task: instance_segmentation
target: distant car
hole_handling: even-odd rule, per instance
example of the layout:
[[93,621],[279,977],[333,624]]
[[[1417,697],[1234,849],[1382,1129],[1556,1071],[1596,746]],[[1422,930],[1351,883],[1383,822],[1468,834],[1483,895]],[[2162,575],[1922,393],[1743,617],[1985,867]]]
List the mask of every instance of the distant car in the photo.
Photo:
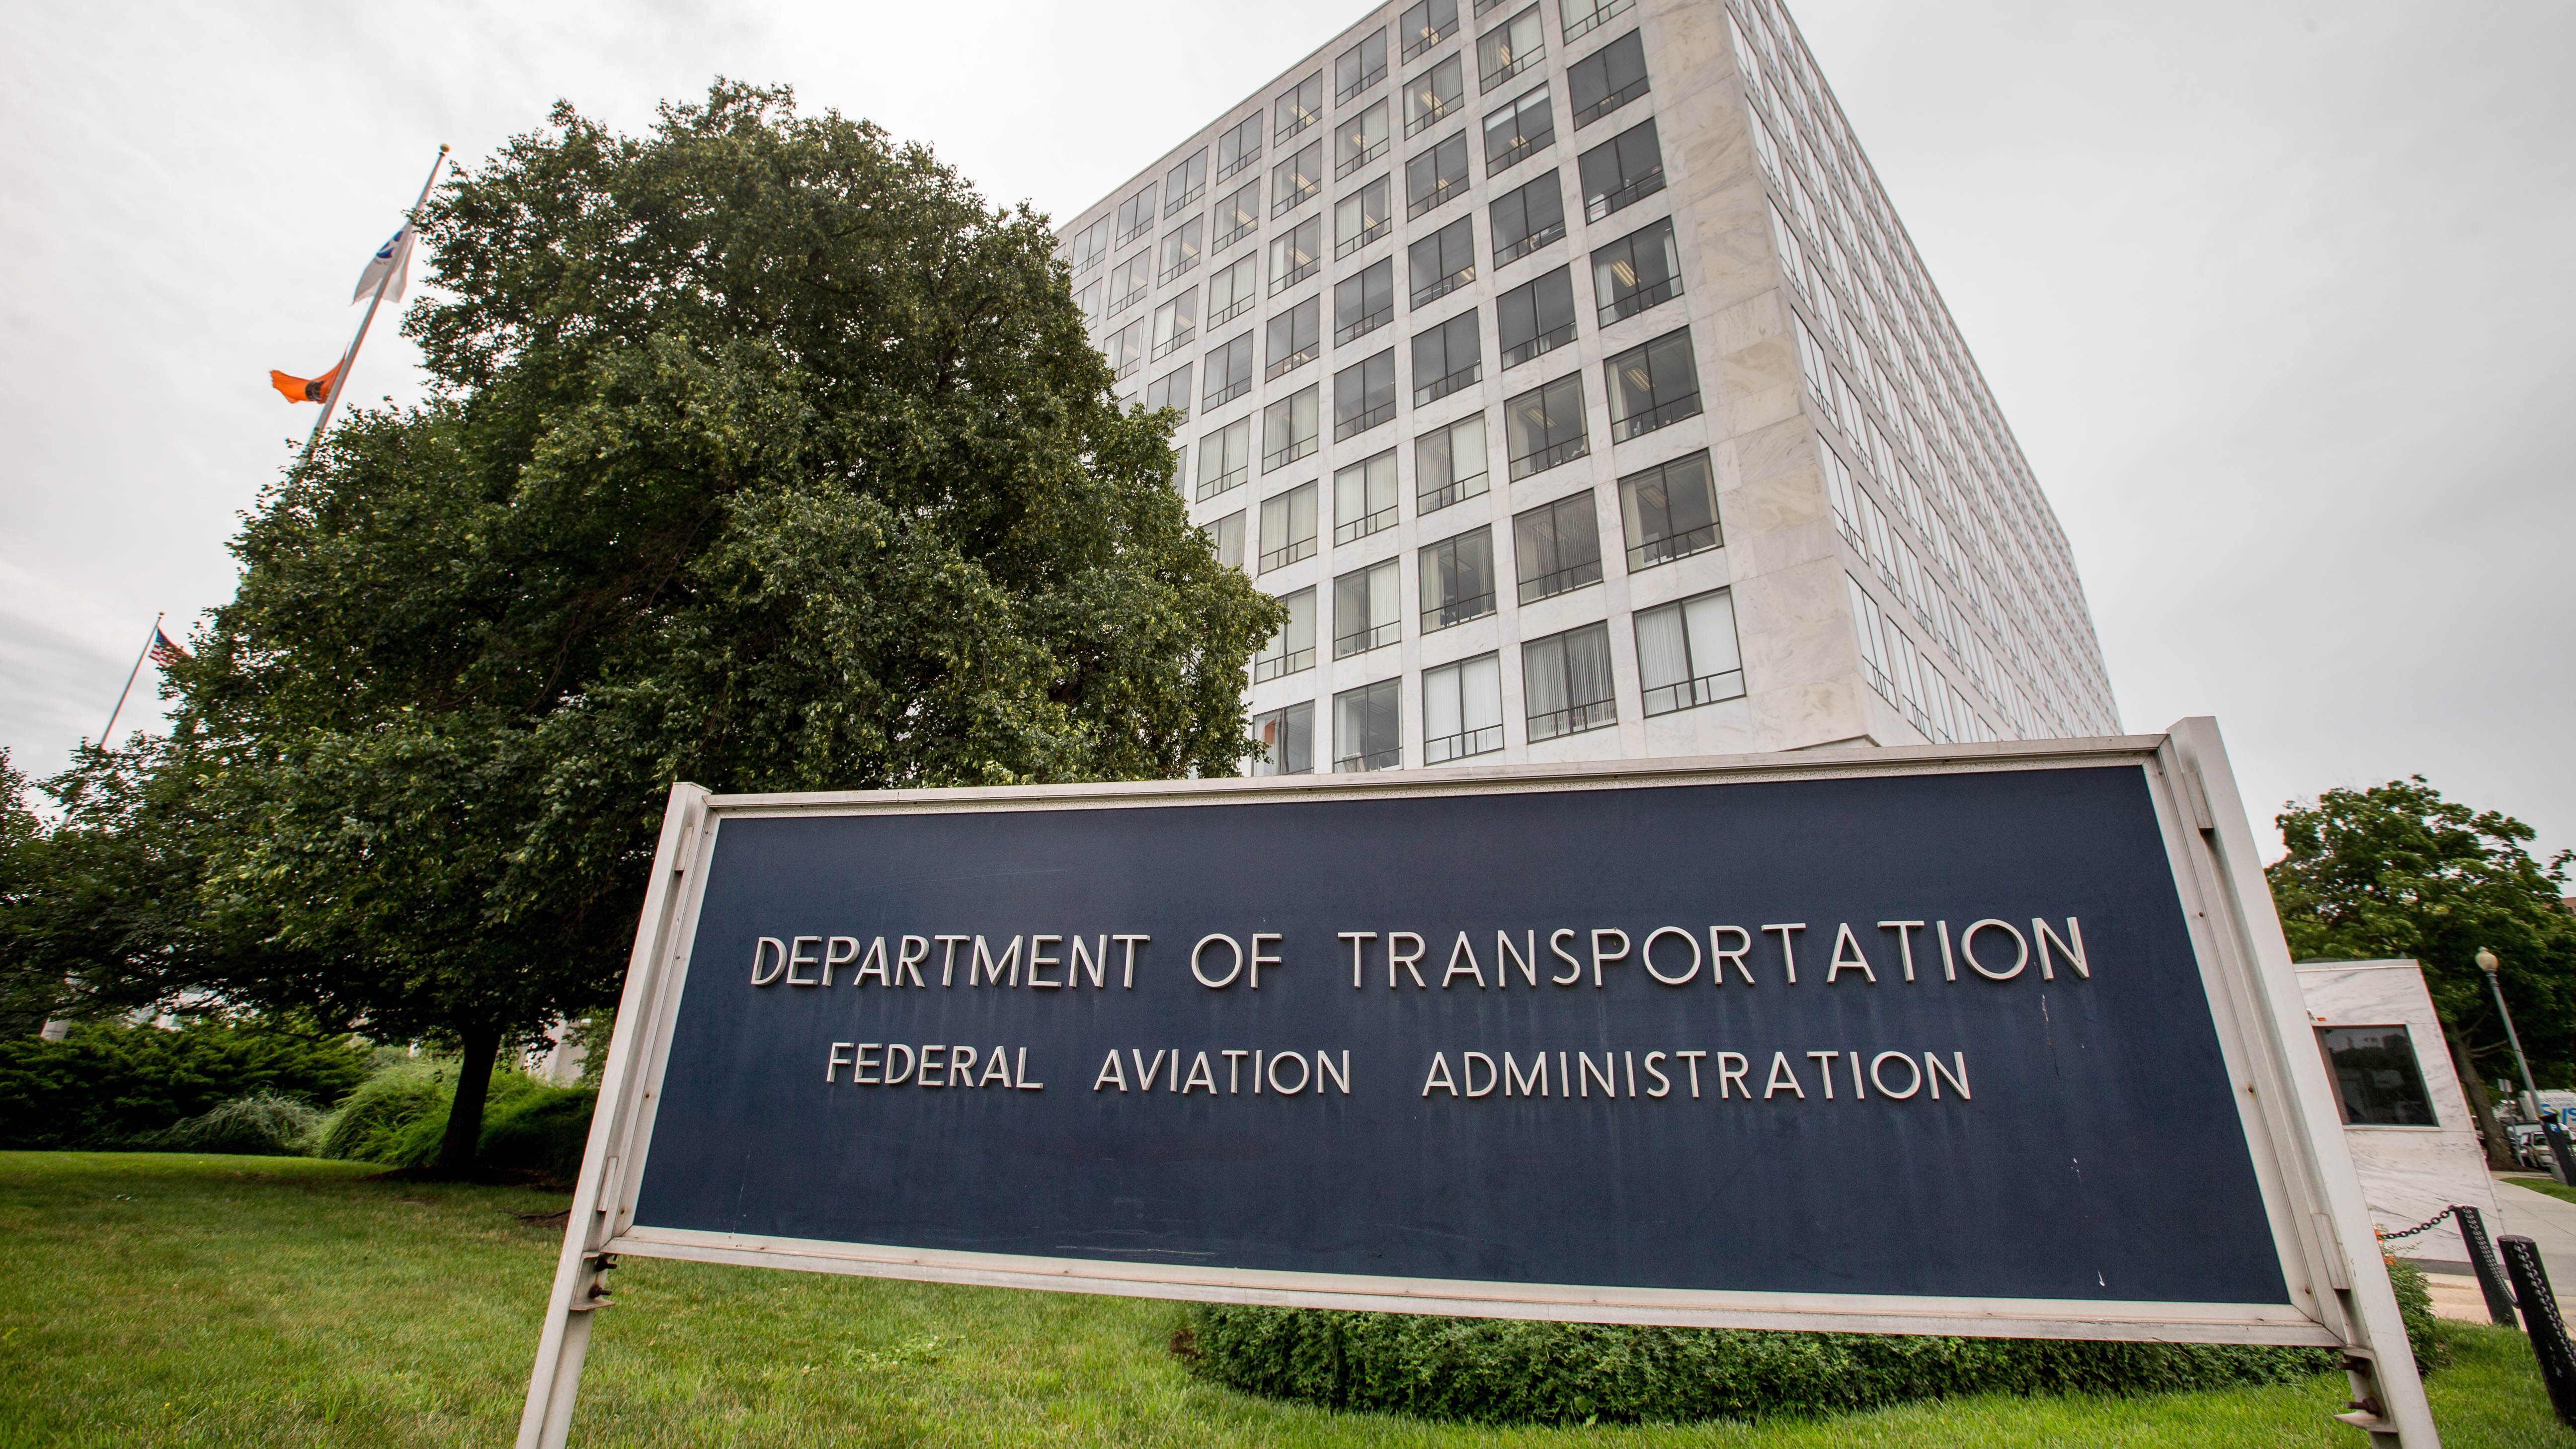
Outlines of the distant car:
[[2524,1167],[2542,1172],[2550,1171],[2550,1157],[2548,1144],[2540,1124],[2513,1124],[2506,1128],[2514,1159]]

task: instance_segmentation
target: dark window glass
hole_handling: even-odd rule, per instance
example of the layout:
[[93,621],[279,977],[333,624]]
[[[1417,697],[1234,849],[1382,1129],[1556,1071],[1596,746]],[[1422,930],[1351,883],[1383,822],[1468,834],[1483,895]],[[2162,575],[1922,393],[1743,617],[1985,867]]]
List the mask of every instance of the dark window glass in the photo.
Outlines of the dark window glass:
[[1310,701],[1254,717],[1252,724],[1255,737],[1264,748],[1264,758],[1252,762],[1248,773],[1257,776],[1306,773],[1313,769],[1313,746],[1314,704]]
[[1322,182],[1323,143],[1317,140],[1274,166],[1272,174],[1273,203],[1270,213],[1276,218],[1318,194]]
[[1529,739],[1533,742],[1615,724],[1617,719],[1606,623],[1596,623],[1524,644],[1523,675]]
[[1191,405],[1192,364],[1185,362],[1182,366],[1151,383],[1147,388],[1144,405],[1149,412],[1168,407],[1177,409],[1184,420],[1189,416]]
[[1473,280],[1476,275],[1471,216],[1462,216],[1431,236],[1411,244],[1408,249],[1409,305],[1418,308]]
[[1399,677],[1335,695],[1335,771],[1340,772],[1363,772],[1400,766],[1400,698],[1402,681]]
[[1398,479],[1395,450],[1390,449],[1371,458],[1339,468],[1335,475],[1335,542],[1338,547],[1397,524]]
[[1220,136],[1217,147],[1216,181],[1222,182],[1257,160],[1262,153],[1262,112],[1256,111],[1243,121]]
[[1196,499],[1203,501],[1241,484],[1249,477],[1251,419],[1246,417],[1204,436],[1199,447],[1199,469]]
[[1163,184],[1167,197],[1164,213],[1167,217],[1176,214],[1204,194],[1207,174],[1208,150],[1203,147],[1170,169]]
[[1466,135],[1462,131],[1440,142],[1431,149],[1409,159],[1406,166],[1408,218],[1418,217],[1465,193],[1469,183],[1469,149]]
[[1337,105],[1355,97],[1385,77],[1388,68],[1386,31],[1381,29],[1371,33],[1338,57],[1335,63],[1335,101]]
[[1490,177],[1547,147],[1553,140],[1553,111],[1547,88],[1543,83],[1484,116],[1483,133],[1487,172]]
[[1404,135],[1409,139],[1464,107],[1463,65],[1461,56],[1452,55],[1406,83]]
[[1402,60],[1409,63],[1441,41],[1456,33],[1460,24],[1457,0],[1424,0],[1408,8],[1402,14],[1399,31],[1403,38]]
[[1420,406],[1479,381],[1481,374],[1480,340],[1475,310],[1470,310],[1413,337],[1412,346],[1413,375],[1415,380],[1414,405]]
[[1746,693],[1730,592],[1721,590],[1679,602],[1637,612],[1634,617],[1643,712],[1649,717],[1734,698]]
[[1560,266],[1502,294],[1497,303],[1497,327],[1502,367],[1509,369],[1574,340],[1577,332],[1569,266]]
[[1582,154],[1579,165],[1587,221],[1597,221],[1663,188],[1664,176],[1655,121],[1651,118]]
[[1158,255],[1156,283],[1169,283],[1196,267],[1201,259],[1205,218],[1193,215],[1164,236]]
[[1626,440],[1699,414],[1703,407],[1686,327],[1613,357],[1605,364],[1614,442]]
[[1265,380],[1278,378],[1296,367],[1313,361],[1321,355],[1320,319],[1321,297],[1312,297],[1271,318],[1267,325]]
[[1252,387],[1254,367],[1254,335],[1249,331],[1211,351],[1206,358],[1206,383],[1202,409],[1213,409],[1244,395]]
[[1271,277],[1269,292],[1274,295],[1317,274],[1321,269],[1324,217],[1319,213],[1304,219],[1287,232],[1274,237],[1271,246]]
[[1510,478],[1516,481],[1588,454],[1580,376],[1577,372],[1514,397],[1506,403]]
[[1391,145],[1389,133],[1389,107],[1386,101],[1380,101],[1342,123],[1335,131],[1335,180],[1344,179],[1383,156]]
[[1634,0],[1559,0],[1564,40],[1570,43],[1629,9]]
[[1603,581],[1603,569],[1596,512],[1590,490],[1516,515],[1513,521],[1519,603],[1526,604]]
[[1717,515],[1709,456],[1705,450],[1620,479],[1620,490],[1628,569],[1632,572],[1721,546],[1722,538]]
[[1213,250],[1222,250],[1255,231],[1261,218],[1260,179],[1255,177],[1217,203],[1212,219],[1216,232]]
[[1490,206],[1494,261],[1498,267],[1559,240],[1565,235],[1565,218],[1559,172],[1551,171],[1495,199]]
[[1396,359],[1392,347],[1334,375],[1335,435],[1337,441],[1357,435],[1392,419],[1396,407]]
[[1334,636],[1334,659],[1346,658],[1397,642],[1401,638],[1400,607],[1398,596],[1398,560],[1392,559],[1339,576],[1335,581]]
[[1276,122],[1275,141],[1283,141],[1320,122],[1323,111],[1323,74],[1319,70],[1278,96],[1274,105]]
[[1310,385],[1291,396],[1268,404],[1263,410],[1264,436],[1263,472],[1269,472],[1294,462],[1314,452],[1319,439],[1318,386]]
[[2438,1126],[2408,1030],[2404,1025],[2321,1028],[2317,1033],[2346,1125]]
[[1538,7],[1534,3],[1478,38],[1480,90],[1489,91],[1511,77],[1522,73],[1544,60],[1546,52],[1543,26]]
[[1391,321],[1393,312],[1393,257],[1387,257],[1336,283],[1334,291],[1336,345],[1346,344]]
[[1591,258],[1599,322],[1604,326],[1666,302],[1682,294],[1673,226],[1667,217],[1594,251]]
[[1115,245],[1122,246],[1149,230],[1157,215],[1156,206],[1157,187],[1149,183],[1145,188],[1120,206],[1116,214],[1115,231]]
[[1423,633],[1435,632],[1495,612],[1491,530],[1487,525],[1433,544],[1420,551],[1419,579]]
[[1254,680],[1258,682],[1293,674],[1312,667],[1315,660],[1315,590],[1310,587],[1278,600],[1288,608],[1288,619],[1255,656],[1253,662]]
[[1319,485],[1311,482],[1263,501],[1260,512],[1259,571],[1264,572],[1312,557],[1317,550]]
[[1567,78],[1575,124],[1578,130],[1648,92],[1649,87],[1640,32],[1632,31],[1568,67]]

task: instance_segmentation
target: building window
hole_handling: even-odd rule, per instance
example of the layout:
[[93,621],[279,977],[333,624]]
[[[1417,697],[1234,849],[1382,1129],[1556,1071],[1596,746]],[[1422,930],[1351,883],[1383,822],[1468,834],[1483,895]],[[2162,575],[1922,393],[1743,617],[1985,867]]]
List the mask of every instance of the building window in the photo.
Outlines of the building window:
[[1403,38],[1401,57],[1404,62],[1409,63],[1443,40],[1455,34],[1460,26],[1457,0],[1422,0],[1402,12],[1399,30]]
[[1314,214],[1273,239],[1270,248],[1270,293],[1274,295],[1318,273],[1322,261],[1323,217]]
[[1717,517],[1709,453],[1701,451],[1622,478],[1619,483],[1628,569],[1633,572],[1722,546],[1722,538]]
[[1381,175],[1338,201],[1335,208],[1336,260],[1345,258],[1389,233],[1391,226],[1391,177]]
[[1334,291],[1335,313],[1335,345],[1344,345],[1391,321],[1393,312],[1393,257],[1387,257],[1336,283]]
[[1313,769],[1312,735],[1313,731],[1314,705],[1310,700],[1257,716],[1252,721],[1253,734],[1262,746],[1263,756],[1251,762],[1249,774],[1255,777],[1307,773]]
[[1471,216],[1462,216],[1430,236],[1411,244],[1408,249],[1409,305],[1417,309],[1474,279],[1476,274]]
[[1166,217],[1176,214],[1202,196],[1206,187],[1208,155],[1207,149],[1203,147],[1169,170],[1163,184],[1167,197],[1164,212]]
[[1221,326],[1252,307],[1259,298],[1258,253],[1247,253],[1225,268],[1214,272],[1208,281],[1207,316],[1204,324],[1211,329]]
[[1270,404],[1264,409],[1264,446],[1263,473],[1274,471],[1314,452],[1318,438],[1318,388],[1311,384],[1298,393]]
[[1156,218],[1157,187],[1150,182],[1144,189],[1119,206],[1115,221],[1115,246],[1122,246],[1144,234]]
[[1072,274],[1079,276],[1105,260],[1110,250],[1109,239],[1110,217],[1103,216],[1074,236],[1068,249],[1067,262]]
[[1532,743],[1615,724],[1617,720],[1607,623],[1595,623],[1523,644],[1523,672],[1528,738]]
[[1396,399],[1396,361],[1392,347],[1355,365],[1341,370],[1334,376],[1336,441],[1350,438],[1389,421],[1394,415]]
[[1579,167],[1587,220],[1596,222],[1664,188],[1664,176],[1655,121],[1651,118],[1582,154]]
[[1422,608],[1422,632],[1427,634],[1494,613],[1495,607],[1491,528],[1482,526],[1422,548],[1418,570]]
[[1417,511],[1426,514],[1489,491],[1489,477],[1484,416],[1481,412],[1419,436],[1415,442]]
[[1495,266],[1499,267],[1557,241],[1565,235],[1565,221],[1559,173],[1553,170],[1495,199],[1490,207]]
[[1577,372],[1514,397],[1505,405],[1510,479],[1516,481],[1589,454],[1580,376]]
[[1407,163],[1408,218],[1418,217],[1465,193],[1469,183],[1469,154],[1466,135],[1462,131],[1440,142],[1430,150],[1410,158]]
[[1164,237],[1160,246],[1157,283],[1168,283],[1197,266],[1201,259],[1205,221],[1203,217],[1194,215]]
[[1260,508],[1259,571],[1265,573],[1312,557],[1317,550],[1319,486],[1311,482],[1264,500]]
[[1743,696],[1745,691],[1736,625],[1729,591],[1721,590],[1635,614],[1635,625],[1644,715],[1650,717]]
[[1273,142],[1286,140],[1319,123],[1323,117],[1323,77],[1320,69],[1278,96],[1274,104],[1276,127]]
[[1271,212],[1273,218],[1280,216],[1318,194],[1322,179],[1323,143],[1317,140],[1274,166],[1271,178],[1273,201]]
[[1864,674],[1871,688],[1893,707],[1895,701],[1882,634],[1883,620],[1875,600],[1859,582],[1847,573],[1846,579],[1850,612]]
[[1499,661],[1499,654],[1488,654],[1423,671],[1425,765],[1434,765],[1500,750],[1504,747]]
[[1103,347],[1116,378],[1122,379],[1136,372],[1146,360],[1149,322],[1140,317],[1111,336]]
[[1350,657],[1398,642],[1401,634],[1397,560],[1392,559],[1344,574],[1335,580],[1334,659]]
[[1157,361],[1193,341],[1196,335],[1199,300],[1199,289],[1192,288],[1176,297],[1169,298],[1155,309],[1152,320],[1152,359]]
[[1405,97],[1405,137],[1412,137],[1464,108],[1463,71],[1462,57],[1452,55],[1408,82]]
[[1247,416],[1204,436],[1199,448],[1199,467],[1195,498],[1202,501],[1228,491],[1249,478],[1251,421]]
[[2316,1033],[2347,1125],[2438,1126],[2408,1029],[2404,1025],[2320,1028]]
[[1154,381],[1147,389],[1144,404],[1147,411],[1158,411],[1167,407],[1178,410],[1181,420],[1186,420],[1190,412],[1192,364],[1184,362],[1179,368]]
[[1101,305],[1105,292],[1106,278],[1096,278],[1077,291],[1075,298],[1077,306],[1087,327],[1095,325],[1101,320],[1103,314]]
[[1259,682],[1299,672],[1312,667],[1315,661],[1315,613],[1316,591],[1311,587],[1280,599],[1289,609],[1289,617],[1254,659],[1254,679]]
[[1573,341],[1577,334],[1569,266],[1561,266],[1507,292],[1498,299],[1497,324],[1502,366],[1507,370]]
[[1395,451],[1391,449],[1336,471],[1335,542],[1338,547],[1395,525],[1398,515],[1397,499],[1398,483]]
[[1523,605],[1602,582],[1603,572],[1597,517],[1592,492],[1587,491],[1520,513],[1513,518],[1519,603]]
[[1472,309],[1414,336],[1412,341],[1414,389],[1414,405],[1418,407],[1478,382],[1481,376],[1481,352],[1476,313]]
[[1340,772],[1364,772],[1398,767],[1401,763],[1400,732],[1400,679],[1391,679],[1334,695],[1335,771]]
[[1538,5],[1532,4],[1501,24],[1480,36],[1477,48],[1480,78],[1480,92],[1490,91],[1504,81],[1533,67],[1545,58],[1543,26]]
[[1640,32],[1632,31],[1568,67],[1567,77],[1575,125],[1578,130],[1649,92],[1649,86]]
[[1202,411],[1211,411],[1242,396],[1250,390],[1253,380],[1253,333],[1248,331],[1207,354],[1204,396],[1202,400]]
[[1361,94],[1386,76],[1388,65],[1386,31],[1381,29],[1371,33],[1335,59],[1335,104],[1340,105]]
[[1634,0],[1559,0],[1563,39],[1569,43],[1629,9]]
[[1240,510],[1201,526],[1220,564],[1240,570],[1243,566],[1245,555],[1246,514]]
[[1344,179],[1385,154],[1390,144],[1390,112],[1388,102],[1381,101],[1343,123],[1335,133],[1335,180]]
[[1599,322],[1602,327],[1649,309],[1682,294],[1674,229],[1670,218],[1664,218],[1594,251],[1591,257]]
[[1484,117],[1483,130],[1487,175],[1491,177],[1542,150],[1553,142],[1553,113],[1546,84],[1542,83]]
[[1687,327],[1666,334],[1608,360],[1605,365],[1614,440],[1623,441],[1700,414],[1702,407]]
[[1213,221],[1217,234],[1211,250],[1221,251],[1257,230],[1260,219],[1260,179],[1255,177],[1219,201],[1214,209]]
[[1150,289],[1152,257],[1140,251],[1115,267],[1111,277],[1109,315],[1114,316],[1129,306],[1143,300]]
[[1274,315],[1267,324],[1267,358],[1265,380],[1275,379],[1303,364],[1313,361],[1321,355],[1320,318],[1321,297],[1311,297],[1285,311]]
[[1262,112],[1255,111],[1243,121],[1220,136],[1217,145],[1217,167],[1215,180],[1221,183],[1258,160],[1262,153]]

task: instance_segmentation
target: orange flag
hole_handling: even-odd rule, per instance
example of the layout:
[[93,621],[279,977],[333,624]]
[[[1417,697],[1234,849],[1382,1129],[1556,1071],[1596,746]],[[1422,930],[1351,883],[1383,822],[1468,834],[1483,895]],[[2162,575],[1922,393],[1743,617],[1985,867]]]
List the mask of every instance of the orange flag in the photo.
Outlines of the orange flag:
[[294,377],[277,370],[270,371],[271,384],[288,402],[325,402],[329,397],[345,364],[345,359],[342,364],[317,377],[309,379]]

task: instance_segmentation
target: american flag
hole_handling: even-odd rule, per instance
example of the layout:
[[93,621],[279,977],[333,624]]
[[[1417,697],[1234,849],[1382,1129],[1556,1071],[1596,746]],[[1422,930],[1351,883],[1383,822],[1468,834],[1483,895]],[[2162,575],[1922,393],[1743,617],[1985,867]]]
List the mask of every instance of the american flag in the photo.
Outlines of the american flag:
[[154,639],[147,653],[152,662],[165,669],[190,658],[186,651],[168,637],[164,631],[156,627]]

